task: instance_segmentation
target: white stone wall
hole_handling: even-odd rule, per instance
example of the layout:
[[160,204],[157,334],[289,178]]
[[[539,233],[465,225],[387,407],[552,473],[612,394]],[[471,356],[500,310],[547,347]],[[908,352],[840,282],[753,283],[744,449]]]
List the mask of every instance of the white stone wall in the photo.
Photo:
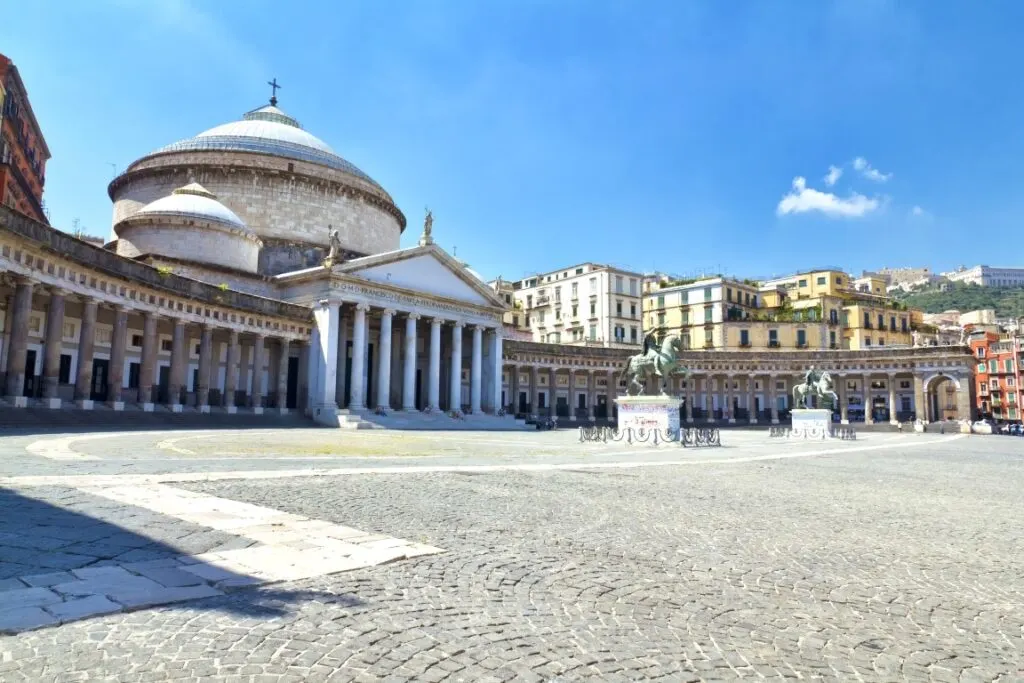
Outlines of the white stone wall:
[[[398,218],[384,206],[375,205],[372,200],[327,180],[335,180],[371,193],[379,201],[390,205],[390,198],[383,192],[346,174],[326,168],[279,159],[264,160],[256,155],[233,155],[229,153],[167,155],[144,162],[129,172],[129,179],[114,190],[113,224],[138,211],[146,204],[170,193],[193,179],[217,196],[218,200],[231,209],[260,237],[328,246],[328,224],[338,230],[344,249],[366,254],[373,254],[398,249],[402,226]],[[275,166],[294,163],[295,173],[282,172]],[[298,175],[303,168],[326,181]],[[141,172],[137,169],[175,164],[152,172]],[[229,167],[231,163],[245,163],[249,168]]]
[[257,270],[259,247],[256,242],[243,236],[213,228],[197,226],[147,225],[122,225],[117,250],[118,254],[129,257],[145,254],[164,255],[184,260],[211,264],[253,273]]

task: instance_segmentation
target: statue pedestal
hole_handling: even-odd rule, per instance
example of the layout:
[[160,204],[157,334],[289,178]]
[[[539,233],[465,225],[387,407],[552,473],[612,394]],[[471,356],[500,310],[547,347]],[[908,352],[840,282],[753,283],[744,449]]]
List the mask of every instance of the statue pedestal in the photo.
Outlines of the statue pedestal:
[[663,434],[670,433],[673,438],[678,438],[680,427],[680,407],[682,403],[682,399],[669,396],[620,396],[615,399],[618,410],[617,426],[620,431],[628,428],[635,430],[659,430]]
[[793,409],[791,413],[792,423],[790,434],[792,438],[815,439],[825,439],[831,437],[831,425],[832,411],[827,409]]

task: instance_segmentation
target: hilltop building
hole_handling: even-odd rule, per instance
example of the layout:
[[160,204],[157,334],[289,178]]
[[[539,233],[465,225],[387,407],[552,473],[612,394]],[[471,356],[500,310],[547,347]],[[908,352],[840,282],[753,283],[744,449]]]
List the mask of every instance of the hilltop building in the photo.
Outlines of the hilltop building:
[[950,281],[968,284],[975,284],[980,286],[1017,287],[1024,286],[1024,268],[991,267],[986,265],[979,265],[969,268],[960,266],[957,270],[941,274]]

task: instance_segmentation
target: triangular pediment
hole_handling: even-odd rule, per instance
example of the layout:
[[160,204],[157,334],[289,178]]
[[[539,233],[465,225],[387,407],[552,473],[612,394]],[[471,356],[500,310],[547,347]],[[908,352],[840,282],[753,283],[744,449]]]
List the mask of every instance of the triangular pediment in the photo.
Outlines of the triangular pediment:
[[503,303],[492,290],[457,261],[438,247],[431,245],[424,247],[417,247],[348,261],[335,268],[335,272],[339,272],[387,285],[481,306],[504,307]]

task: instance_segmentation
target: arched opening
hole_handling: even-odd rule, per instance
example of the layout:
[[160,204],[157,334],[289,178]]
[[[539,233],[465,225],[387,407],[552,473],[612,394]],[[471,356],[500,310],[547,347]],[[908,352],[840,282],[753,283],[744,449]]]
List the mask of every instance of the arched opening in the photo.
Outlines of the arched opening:
[[918,411],[918,417],[928,422],[934,422],[946,420],[971,419],[969,408],[965,410],[965,406],[969,406],[969,399],[965,402],[962,392],[966,391],[965,385],[960,382],[957,378],[939,373],[925,380],[923,390],[925,406],[923,411]]

